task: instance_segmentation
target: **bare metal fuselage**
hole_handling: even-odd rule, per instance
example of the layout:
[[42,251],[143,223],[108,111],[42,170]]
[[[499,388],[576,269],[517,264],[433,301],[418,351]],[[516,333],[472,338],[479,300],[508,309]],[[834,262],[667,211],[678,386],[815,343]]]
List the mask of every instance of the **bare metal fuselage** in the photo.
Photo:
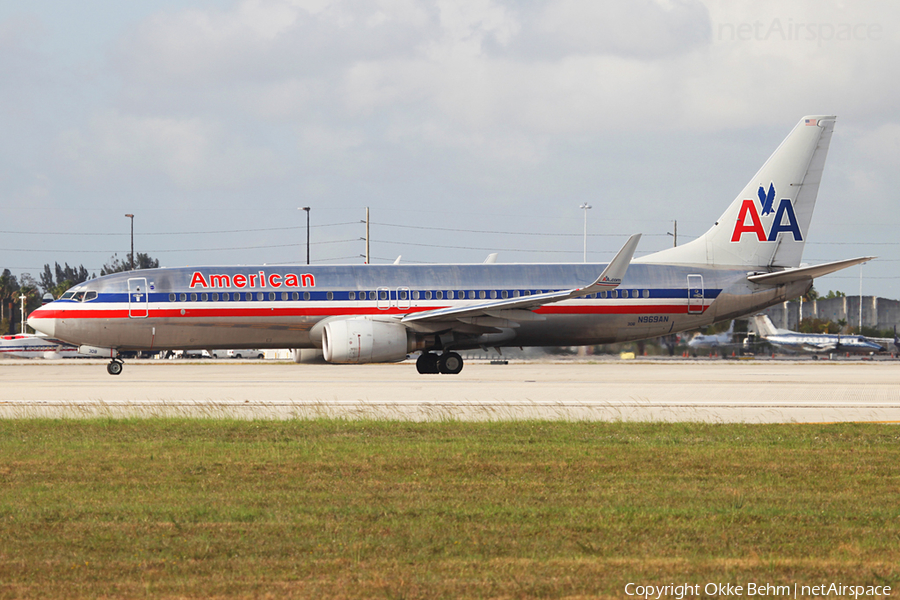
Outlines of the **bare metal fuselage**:
[[[605,265],[587,264],[491,264],[414,266],[396,265],[326,266],[270,265],[263,266],[156,269],[116,274],[91,280],[73,289],[77,294],[41,308],[42,330],[70,343],[126,350],[203,349],[244,347],[263,348],[321,348],[321,324],[331,319],[362,317],[393,323],[412,313],[582,287],[596,278]],[[670,334],[749,314],[807,291],[810,279],[773,287],[748,282],[746,268],[634,263],[618,289],[536,308],[528,319],[510,318],[509,313],[408,326],[429,341],[422,348],[462,349],[489,346],[591,345],[636,340]]]

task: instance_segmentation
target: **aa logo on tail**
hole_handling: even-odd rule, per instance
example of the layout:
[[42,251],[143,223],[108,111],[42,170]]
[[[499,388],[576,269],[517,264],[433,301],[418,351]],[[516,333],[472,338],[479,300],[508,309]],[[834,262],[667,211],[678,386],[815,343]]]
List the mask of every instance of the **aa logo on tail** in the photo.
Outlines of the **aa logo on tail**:
[[[794,241],[803,241],[802,235],[793,208],[792,201],[788,198],[781,198],[776,210],[774,206],[776,194],[774,183],[770,183],[768,190],[760,186],[758,192],[760,206],[758,210],[755,200],[749,199],[743,199],[731,239],[732,242],[740,242],[743,235],[747,233],[754,234],[759,242],[772,242],[776,241],[778,234],[783,232],[792,234]],[[768,225],[768,233],[763,223],[762,217],[773,213],[774,217]]]

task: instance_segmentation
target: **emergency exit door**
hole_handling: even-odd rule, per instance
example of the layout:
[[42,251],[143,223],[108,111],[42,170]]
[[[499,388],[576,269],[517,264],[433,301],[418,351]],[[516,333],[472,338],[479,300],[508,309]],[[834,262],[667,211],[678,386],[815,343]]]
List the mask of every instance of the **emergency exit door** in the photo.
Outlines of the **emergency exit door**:
[[703,312],[704,304],[704,292],[702,275],[696,274],[687,275],[688,297],[688,314],[699,314]]

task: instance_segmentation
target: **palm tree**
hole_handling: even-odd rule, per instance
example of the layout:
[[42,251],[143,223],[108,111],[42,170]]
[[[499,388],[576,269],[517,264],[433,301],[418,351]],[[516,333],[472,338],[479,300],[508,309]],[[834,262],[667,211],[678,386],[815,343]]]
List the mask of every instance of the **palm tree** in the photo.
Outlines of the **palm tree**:
[[8,303],[10,317],[12,314],[12,307],[13,295],[19,288],[18,282],[8,269],[4,269],[3,273],[0,276],[0,320],[6,319],[5,309]]

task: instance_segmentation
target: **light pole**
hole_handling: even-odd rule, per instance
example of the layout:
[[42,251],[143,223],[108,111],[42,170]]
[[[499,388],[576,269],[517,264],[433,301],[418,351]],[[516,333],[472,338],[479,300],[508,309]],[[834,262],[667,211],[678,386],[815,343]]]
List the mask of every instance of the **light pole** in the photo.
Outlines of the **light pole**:
[[307,265],[311,264],[310,263],[310,207],[302,207],[297,210],[302,210],[306,212],[307,220]]
[[134,214],[125,214],[125,218],[126,217],[131,219],[131,255],[130,253],[131,261],[131,270],[133,271],[135,267],[134,244],[134,230],[133,226],[134,218]]
[[586,263],[586,228],[587,210],[592,208],[592,206],[586,203],[584,203],[579,206],[584,212],[584,239],[583,258],[583,262]]

